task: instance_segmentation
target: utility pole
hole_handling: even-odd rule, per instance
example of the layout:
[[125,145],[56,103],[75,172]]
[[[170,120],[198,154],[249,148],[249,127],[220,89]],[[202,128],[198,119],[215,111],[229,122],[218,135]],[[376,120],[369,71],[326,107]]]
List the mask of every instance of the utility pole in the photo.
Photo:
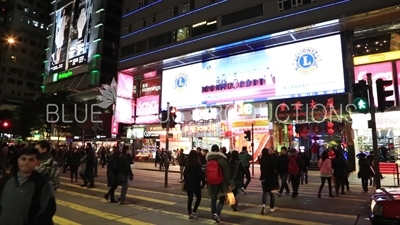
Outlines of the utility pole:
[[251,126],[251,142],[252,158],[252,176],[254,176],[255,172],[254,165],[255,161],[254,160],[255,155],[253,154],[255,154],[254,147],[254,121]]
[[167,102],[167,113],[166,130],[166,141],[164,159],[165,176],[164,185],[166,187],[168,187],[168,179],[169,161],[168,157],[169,149],[169,138],[170,120],[170,102]]
[[376,189],[380,189],[381,187],[380,169],[379,164],[380,160],[379,153],[378,145],[376,124],[375,107],[373,92],[373,88],[372,75],[371,73],[366,73],[367,77],[369,101],[370,109],[371,120],[368,121],[368,127],[371,128],[373,145],[374,161],[374,174],[375,172],[374,180],[376,187]]

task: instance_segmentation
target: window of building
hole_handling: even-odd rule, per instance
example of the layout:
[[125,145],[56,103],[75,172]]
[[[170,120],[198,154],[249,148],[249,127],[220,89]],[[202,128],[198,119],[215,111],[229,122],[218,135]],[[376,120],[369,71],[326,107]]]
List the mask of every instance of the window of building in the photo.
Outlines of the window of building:
[[153,24],[156,23],[157,14],[153,14],[152,20]]
[[17,80],[17,85],[23,85],[23,81],[21,80]]
[[129,24],[128,27],[128,33],[131,33],[133,31],[133,27],[132,24]]
[[30,41],[30,45],[32,46],[36,46],[36,42],[34,41]]
[[222,26],[225,26],[243,21],[261,16],[263,15],[263,5],[261,4],[259,5],[258,5],[247,8],[231,13],[224,15],[220,18],[222,18]]
[[23,70],[17,68],[11,67],[10,66],[9,72],[12,74],[16,74],[20,75],[23,74]]
[[126,7],[126,11],[124,12],[129,13],[130,11],[130,6],[129,3]]
[[18,60],[16,56],[10,56],[10,61],[14,62],[18,62]]
[[126,26],[125,25],[123,29],[123,33],[125,36],[128,32],[128,27]]
[[15,84],[16,80],[12,78],[8,78],[7,81],[8,82],[6,83]]
[[190,7],[188,2],[187,2],[183,4],[182,7],[182,13],[185,13],[190,11]]
[[24,12],[27,13],[29,13],[29,8],[24,8]]
[[296,8],[302,6],[303,5],[303,1],[301,0],[291,0],[292,2],[292,8]]
[[170,9],[169,7],[168,14],[168,18],[170,18],[174,17],[174,10],[172,6]]
[[145,27],[147,26],[147,19],[145,18],[143,18],[143,23],[142,21],[143,27]]
[[39,25],[39,22],[34,20],[32,20],[32,24],[36,27],[40,26]]
[[11,90],[11,95],[15,95],[15,91],[13,90]]
[[139,8],[143,7],[144,5],[144,0],[139,0],[139,4],[138,2],[139,6]]
[[27,53],[27,49],[23,48],[21,48],[21,53],[26,54]]
[[26,86],[31,88],[35,88],[35,84],[31,82],[28,82],[27,81]]
[[215,18],[207,21],[205,21],[192,25],[191,32],[191,37],[193,37],[216,31],[217,29],[217,19]]
[[181,41],[186,39],[189,38],[189,31],[188,27],[183,27],[185,28],[178,29],[176,33],[176,41]]
[[278,0],[278,10],[279,12],[291,9],[292,8],[292,4],[291,0]]

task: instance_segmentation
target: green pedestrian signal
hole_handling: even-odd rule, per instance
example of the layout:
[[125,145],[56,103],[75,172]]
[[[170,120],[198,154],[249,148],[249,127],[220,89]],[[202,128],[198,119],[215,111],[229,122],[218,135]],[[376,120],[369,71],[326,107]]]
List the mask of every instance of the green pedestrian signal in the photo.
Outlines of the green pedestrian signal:
[[369,107],[368,88],[368,87],[365,81],[363,80],[362,80],[357,83],[353,85],[352,91],[353,99],[353,103],[355,106],[356,111],[362,113],[368,113],[370,109]]

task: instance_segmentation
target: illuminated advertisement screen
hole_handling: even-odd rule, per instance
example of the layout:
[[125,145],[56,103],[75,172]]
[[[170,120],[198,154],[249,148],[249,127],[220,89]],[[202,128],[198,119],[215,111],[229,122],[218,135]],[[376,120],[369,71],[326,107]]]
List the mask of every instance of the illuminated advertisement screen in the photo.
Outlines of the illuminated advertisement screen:
[[[383,63],[370,64],[364,65],[354,66],[355,82],[357,82],[360,80],[366,80],[367,78],[366,74],[371,72],[373,82],[374,82],[378,79],[388,80],[392,80],[393,79],[392,66],[392,62],[385,62]],[[378,101],[376,97],[377,95],[376,91],[376,87],[377,86],[373,85],[373,88],[375,104],[377,106]],[[394,90],[394,86],[392,85],[387,87],[386,86],[386,90]],[[391,100],[393,101],[395,100],[394,95],[386,98],[387,100]]]
[[139,97],[136,102],[136,123],[144,124],[159,123],[158,113],[159,115],[159,102],[161,91],[161,77],[156,78],[148,79],[142,81],[140,86],[140,90]]
[[400,91],[400,61],[397,61],[396,63],[397,71],[398,75],[397,73],[398,84],[399,86],[398,87]]
[[173,106],[179,108],[190,108],[203,106],[232,104],[236,101],[250,102],[310,96],[339,93],[344,93],[344,79],[341,40],[340,35],[326,37],[272,48],[238,55],[163,71],[162,90],[162,108],[165,109],[167,101]]
[[52,49],[50,60],[50,72],[54,73],[66,70],[66,60],[68,52],[68,39],[70,27],[71,20],[70,16],[72,11],[72,3],[61,8],[55,12],[55,16],[53,40]]
[[141,97],[144,96],[152,96],[157,95],[157,96],[161,94],[161,86],[162,80],[161,82],[161,77],[158,77],[156,78],[144,80],[141,83],[141,87],[139,96]]
[[115,114],[115,122],[120,123],[130,124],[134,122],[134,115],[135,109],[133,95],[133,90],[134,80],[132,76],[121,73],[118,74],[116,97]]
[[68,68],[72,68],[87,63],[89,46],[90,46],[90,36],[93,6],[93,0],[75,0],[74,7],[74,12],[72,18],[72,27],[71,32],[69,37],[68,58]]

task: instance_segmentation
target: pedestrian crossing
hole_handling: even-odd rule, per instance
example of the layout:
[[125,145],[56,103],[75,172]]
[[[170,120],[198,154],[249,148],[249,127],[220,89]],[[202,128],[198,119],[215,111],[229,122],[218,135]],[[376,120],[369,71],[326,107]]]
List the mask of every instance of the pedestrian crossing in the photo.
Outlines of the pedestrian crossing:
[[[107,203],[103,196],[108,190],[103,174],[99,171],[99,176],[96,181],[96,188],[88,189],[69,182],[69,178],[61,177],[61,185],[56,194],[58,209],[53,221],[57,224],[64,225],[97,224],[136,224],[141,225],[164,224],[189,224],[193,222],[189,220],[186,211],[186,194],[180,191],[181,184],[177,182],[180,174],[170,174],[170,184],[168,188],[163,188],[163,173],[148,171],[135,172],[135,177],[130,186],[127,197],[133,204],[122,206],[117,204]],[[319,186],[316,182],[301,186],[299,198],[294,200],[284,195],[280,198],[276,197],[276,212],[260,215],[261,183],[257,180],[253,180],[247,191],[247,195],[240,196],[239,212],[235,212],[225,205],[221,217],[224,224],[251,224],[268,222],[275,225],[287,224],[304,225],[354,224],[362,206],[366,207],[368,193],[362,193],[360,188],[352,187],[352,191],[345,195],[328,199],[327,186],[323,192],[322,200],[317,198],[317,191]],[[210,211],[210,200],[207,195],[207,191],[204,189],[202,202],[198,210],[198,217],[197,224],[214,224]],[[116,197],[121,194],[116,190]]]

